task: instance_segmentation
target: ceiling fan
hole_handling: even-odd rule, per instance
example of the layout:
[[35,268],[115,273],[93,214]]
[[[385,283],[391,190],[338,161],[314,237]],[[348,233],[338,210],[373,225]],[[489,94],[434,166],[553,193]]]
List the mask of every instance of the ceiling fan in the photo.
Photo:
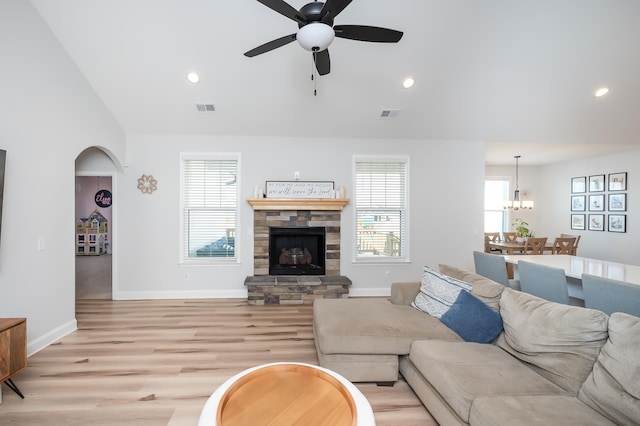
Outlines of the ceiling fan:
[[403,32],[385,28],[360,25],[333,25],[334,19],[353,0],[328,0],[324,3],[316,1],[304,5],[301,9],[297,10],[283,0],[257,0],[262,4],[296,22],[299,28],[298,32],[284,36],[266,43],[244,53],[248,57],[253,57],[270,51],[297,40],[303,48],[312,52],[315,65],[319,75],[327,75],[330,71],[330,60],[328,47],[335,37],[371,42],[396,43],[402,38]]

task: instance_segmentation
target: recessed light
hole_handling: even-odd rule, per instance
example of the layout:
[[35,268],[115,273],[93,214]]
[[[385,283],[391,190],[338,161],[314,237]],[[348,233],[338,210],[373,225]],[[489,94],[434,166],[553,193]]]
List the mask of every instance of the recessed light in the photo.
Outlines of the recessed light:
[[595,92],[595,97],[600,97],[604,96],[609,93],[609,88],[605,87],[602,87]]
[[190,72],[187,74],[187,78],[189,82],[194,83],[194,84],[199,82],[200,80],[200,78],[198,74],[194,72]]
[[415,81],[413,78],[409,77],[404,80],[402,86],[407,89],[412,87],[415,83]]

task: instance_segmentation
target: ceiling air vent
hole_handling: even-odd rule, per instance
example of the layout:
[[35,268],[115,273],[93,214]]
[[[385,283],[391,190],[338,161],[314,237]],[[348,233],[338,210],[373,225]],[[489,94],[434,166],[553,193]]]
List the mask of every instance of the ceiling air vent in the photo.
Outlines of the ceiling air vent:
[[206,113],[215,111],[215,106],[211,103],[198,103],[197,105],[196,103],[197,110],[200,112],[204,112]]
[[397,118],[400,112],[400,110],[396,109],[383,109],[380,114],[380,118],[385,119],[393,119]]

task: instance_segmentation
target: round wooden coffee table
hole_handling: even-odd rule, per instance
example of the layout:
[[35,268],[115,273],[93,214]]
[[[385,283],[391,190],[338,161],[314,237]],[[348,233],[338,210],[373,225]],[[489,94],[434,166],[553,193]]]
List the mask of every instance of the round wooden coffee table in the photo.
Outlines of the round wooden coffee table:
[[299,425],[364,426],[375,425],[373,412],[370,405],[362,393],[350,382],[333,371],[309,364],[297,363],[273,363],[250,368],[230,378],[217,389],[207,401],[200,417],[198,426],[271,425]]

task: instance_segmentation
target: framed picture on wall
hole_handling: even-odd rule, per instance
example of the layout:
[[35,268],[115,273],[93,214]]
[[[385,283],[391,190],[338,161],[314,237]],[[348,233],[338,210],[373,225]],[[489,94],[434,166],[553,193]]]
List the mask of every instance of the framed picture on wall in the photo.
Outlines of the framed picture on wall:
[[608,175],[609,188],[608,186],[609,191],[623,191],[627,189],[627,175],[626,171],[621,173],[613,173]]
[[591,231],[604,231],[604,225],[605,215],[603,214],[589,214],[589,220],[588,229]]
[[583,177],[575,177],[571,179],[571,192],[574,193],[585,193],[586,191],[586,176],[581,176]]
[[601,192],[605,191],[605,176],[604,174],[602,175],[597,175],[589,176],[589,192]]
[[589,211],[604,211],[605,209],[605,195],[603,194],[597,194],[595,195],[589,195]]
[[585,230],[585,214],[571,214],[571,229],[574,230]]
[[585,211],[586,209],[585,202],[586,204],[586,196],[584,195],[574,195],[576,196],[571,196],[571,211]]
[[626,202],[627,196],[626,192],[621,194],[609,194],[609,200],[608,211],[626,211]]
[[608,217],[608,231],[613,232],[626,233],[626,215],[610,214]]

